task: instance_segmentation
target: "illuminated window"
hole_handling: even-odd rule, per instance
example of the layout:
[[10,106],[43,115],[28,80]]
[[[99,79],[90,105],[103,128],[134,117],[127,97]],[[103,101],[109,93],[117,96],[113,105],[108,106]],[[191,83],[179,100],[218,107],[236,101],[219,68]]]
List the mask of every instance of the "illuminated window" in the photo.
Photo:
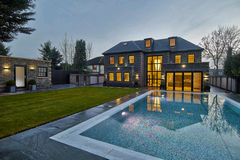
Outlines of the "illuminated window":
[[109,81],[114,81],[114,74],[115,73],[111,72],[109,74]]
[[133,56],[129,56],[129,64],[134,64],[135,62],[135,57]]
[[123,56],[119,56],[118,61],[119,64],[124,64],[124,57]]
[[169,41],[169,43],[170,47],[174,47],[175,45],[175,38],[171,38]]
[[115,75],[117,75],[117,81],[122,81],[122,77],[121,72],[119,72]]
[[194,63],[195,59],[195,58],[194,54],[189,54],[188,57],[188,63]]
[[110,56],[109,62],[111,62],[109,63],[113,65],[115,63],[114,60],[114,56]]
[[130,76],[128,72],[125,72],[124,75],[124,80],[125,82],[129,82],[130,78],[129,79]]
[[179,64],[180,62],[181,64],[181,55],[176,55],[175,58],[175,63]]
[[146,41],[145,39],[145,46],[146,48],[150,48],[151,46],[151,39],[147,39]]

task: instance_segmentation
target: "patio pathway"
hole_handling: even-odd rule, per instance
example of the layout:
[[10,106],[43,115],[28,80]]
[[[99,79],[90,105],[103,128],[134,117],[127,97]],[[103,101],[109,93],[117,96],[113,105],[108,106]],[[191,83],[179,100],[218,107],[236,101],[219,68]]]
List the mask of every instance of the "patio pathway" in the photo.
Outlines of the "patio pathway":
[[240,94],[237,94],[230,92],[224,90],[216,87],[211,86],[210,91],[212,93],[218,94],[217,93],[225,96],[229,98],[238,102],[239,104],[240,102]]
[[106,111],[139,95],[147,91],[145,90],[141,91],[141,92],[129,95],[110,102],[104,104],[100,106],[89,109],[55,121],[40,126],[17,134],[6,138],[0,139],[0,160],[33,160],[71,160],[78,159],[89,160],[94,159],[96,160],[101,159],[105,159],[95,155],[82,150],[77,149],[72,147],[55,141],[48,138],[60,132],[78,124],[101,113]]

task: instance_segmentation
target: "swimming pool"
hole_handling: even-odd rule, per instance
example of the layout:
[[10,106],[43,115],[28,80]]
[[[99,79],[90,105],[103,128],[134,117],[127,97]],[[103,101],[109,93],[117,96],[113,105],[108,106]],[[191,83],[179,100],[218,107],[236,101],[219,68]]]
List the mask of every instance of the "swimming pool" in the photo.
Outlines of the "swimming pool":
[[239,116],[239,110],[237,104],[221,96],[210,94],[199,94],[176,92],[151,91],[116,107],[93,118],[52,137],[51,138],[61,142],[87,151],[109,159],[114,159],[121,156],[124,159],[134,158],[139,159],[226,159],[239,159],[239,143],[240,137],[239,132],[240,130],[239,125],[240,121]]

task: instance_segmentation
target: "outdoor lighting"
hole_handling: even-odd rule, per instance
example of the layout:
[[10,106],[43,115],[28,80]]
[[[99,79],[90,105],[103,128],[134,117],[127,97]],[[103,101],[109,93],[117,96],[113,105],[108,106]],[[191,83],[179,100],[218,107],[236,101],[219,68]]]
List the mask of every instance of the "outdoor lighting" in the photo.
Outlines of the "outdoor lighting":
[[186,64],[185,66],[183,63],[182,68],[186,68]]
[[10,66],[6,64],[3,66],[4,71],[5,70],[11,69],[10,68]]
[[126,116],[127,114],[127,113],[123,111],[121,114],[122,116]]
[[35,67],[34,66],[30,66],[29,68],[31,71],[35,70]]
[[207,81],[209,77],[206,73],[203,77],[205,78],[202,78],[206,81]]
[[165,75],[163,73],[161,76],[162,81],[163,80],[165,79]]
[[120,70],[119,66],[117,69],[118,70]]
[[140,74],[136,73],[135,78],[137,80],[139,80],[139,75]]
[[204,78],[208,78],[209,77],[206,73],[204,76]]
[[183,111],[184,111],[184,108],[180,109]]
[[209,79],[206,77],[204,77],[204,80],[207,81]]

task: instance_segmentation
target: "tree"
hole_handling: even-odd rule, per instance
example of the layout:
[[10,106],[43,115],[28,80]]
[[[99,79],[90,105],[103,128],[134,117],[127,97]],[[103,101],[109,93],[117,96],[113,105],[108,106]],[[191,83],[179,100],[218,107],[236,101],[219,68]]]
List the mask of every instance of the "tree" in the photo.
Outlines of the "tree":
[[31,34],[35,29],[28,27],[24,26],[26,25],[28,21],[33,20],[35,19],[31,17],[35,14],[32,10],[34,9],[34,7],[33,0],[0,0],[0,41],[3,42],[9,42],[13,40],[18,34],[18,33]]
[[230,50],[230,52],[234,53],[238,53],[240,49],[240,31],[238,27],[236,26],[232,26],[230,27],[224,27],[224,40],[223,38],[225,45],[226,43],[226,51]]
[[232,58],[232,75],[235,76],[240,76],[240,53],[233,55]]
[[10,48],[9,47],[5,47],[5,46],[1,41],[0,43],[0,55],[6,56],[10,56],[10,52],[9,54],[10,51]]
[[54,47],[52,47],[51,41],[47,41],[49,42],[45,42],[44,44],[41,44],[41,49],[39,49],[41,56],[42,54],[42,58],[43,60],[47,60],[51,61],[52,68],[58,68],[59,64],[61,63],[63,59],[62,56],[58,50]]
[[230,27],[220,27],[216,30],[205,36],[201,39],[201,41],[200,45],[204,48],[204,52],[203,56],[211,60],[215,67],[215,69],[219,69],[220,66],[224,64],[223,63],[226,57],[228,50],[231,50],[231,52],[239,50],[239,31],[238,27],[234,26]]
[[92,42],[89,42],[86,47],[86,51],[87,59],[89,60],[91,58],[92,54]]
[[64,64],[62,65],[65,70],[69,70],[71,66],[73,63],[73,57],[75,50],[75,46],[73,41],[72,38],[70,40],[67,36],[67,33],[65,33],[65,36],[62,42],[60,42],[60,49],[62,56],[63,54]]
[[224,74],[228,76],[232,76],[232,58],[233,60],[232,55],[232,49],[230,48],[228,48],[227,55],[227,57],[224,63]]
[[77,39],[75,48],[74,63],[74,68],[79,71],[82,72],[83,72],[86,67],[86,44],[84,40],[78,40]]

